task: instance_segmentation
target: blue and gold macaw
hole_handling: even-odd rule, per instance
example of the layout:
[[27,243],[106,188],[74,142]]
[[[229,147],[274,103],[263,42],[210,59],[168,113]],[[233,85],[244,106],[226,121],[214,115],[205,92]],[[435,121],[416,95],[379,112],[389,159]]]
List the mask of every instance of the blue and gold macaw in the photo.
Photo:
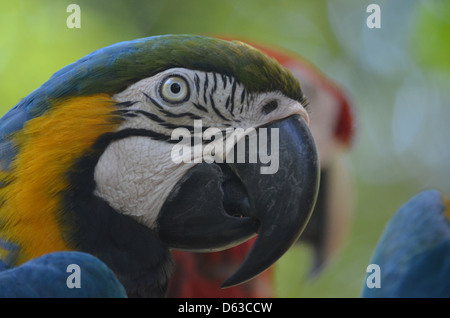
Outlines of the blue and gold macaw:
[[[166,35],[119,43],[96,51],[57,72],[44,84],[21,101],[0,120],[0,256],[7,275],[27,275],[27,269],[40,264],[38,260],[48,254],[64,257],[75,251],[90,254],[111,269],[130,297],[165,296],[173,265],[170,250],[211,251],[232,247],[258,234],[256,242],[239,269],[223,283],[225,287],[247,281],[270,266],[295,242],[309,219],[317,194],[319,175],[319,162],[314,140],[309,130],[305,99],[298,81],[277,62],[250,46],[237,41],[228,41],[194,35]],[[256,154],[276,145],[271,155],[277,155],[276,171],[268,174],[268,160],[236,162],[230,153],[239,153],[238,140],[246,141],[253,128],[258,139]],[[49,287],[34,276],[30,283],[36,289]],[[244,147],[246,159],[252,157],[250,141]],[[262,148],[263,132],[274,137]],[[7,285],[0,285],[1,295],[8,296]],[[234,132],[232,142],[225,143],[229,132]],[[72,254],[73,263],[83,254]]]
[[[428,190],[419,193],[402,206],[389,222],[379,242],[372,258],[371,263],[379,266],[379,278],[374,277],[375,269],[367,275],[362,294],[363,297],[372,298],[389,298],[393,297],[406,298],[450,298],[450,202],[438,190]],[[370,286],[366,283],[368,279],[375,283],[374,279],[379,279],[379,285]]]

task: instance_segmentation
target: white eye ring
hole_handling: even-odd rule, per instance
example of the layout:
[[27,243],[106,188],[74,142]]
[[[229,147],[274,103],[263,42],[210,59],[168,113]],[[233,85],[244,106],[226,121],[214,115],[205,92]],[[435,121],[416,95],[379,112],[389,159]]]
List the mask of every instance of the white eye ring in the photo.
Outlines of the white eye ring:
[[185,101],[188,99],[190,94],[189,87],[187,80],[183,77],[179,75],[170,75],[164,79],[161,83],[159,87],[159,94],[165,101],[173,104],[177,104]]

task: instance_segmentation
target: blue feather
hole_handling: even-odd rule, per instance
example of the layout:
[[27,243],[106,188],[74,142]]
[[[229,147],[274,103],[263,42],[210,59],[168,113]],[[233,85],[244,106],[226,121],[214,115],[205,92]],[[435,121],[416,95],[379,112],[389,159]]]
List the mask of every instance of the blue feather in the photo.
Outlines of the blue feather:
[[375,250],[371,263],[379,265],[381,288],[369,288],[366,283],[363,289],[362,297],[403,297],[407,298],[414,297],[450,297],[450,225],[445,200],[439,191],[433,190],[427,190],[416,195],[400,208],[388,224]]
[[[110,269],[105,264],[95,257],[89,254],[80,252],[58,252],[45,255],[30,261],[18,267],[8,269],[5,265],[0,262],[0,297],[17,298],[88,298],[96,297],[101,298],[113,297],[118,298],[123,298],[127,296],[124,288]],[[67,280],[73,271],[67,271],[69,264],[75,264],[79,266],[79,274],[80,288],[68,288]]]

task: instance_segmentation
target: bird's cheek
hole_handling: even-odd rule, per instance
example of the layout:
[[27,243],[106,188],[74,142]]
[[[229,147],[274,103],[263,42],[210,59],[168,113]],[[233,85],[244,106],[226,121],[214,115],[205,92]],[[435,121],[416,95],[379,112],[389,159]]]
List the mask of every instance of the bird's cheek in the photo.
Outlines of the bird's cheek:
[[165,142],[156,141],[147,137],[133,136],[113,142],[109,145],[101,156],[96,167],[94,175],[96,186],[95,194],[103,199],[118,212],[132,217],[150,228],[154,228],[157,215],[171,190],[177,182],[186,172],[190,167],[185,164],[178,164],[171,160],[171,152],[173,145]]

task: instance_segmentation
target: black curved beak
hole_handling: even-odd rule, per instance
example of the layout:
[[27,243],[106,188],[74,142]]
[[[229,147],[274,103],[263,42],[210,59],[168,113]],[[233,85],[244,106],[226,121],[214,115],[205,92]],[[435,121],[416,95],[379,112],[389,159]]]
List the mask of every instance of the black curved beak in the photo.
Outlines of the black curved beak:
[[[244,261],[235,273],[223,283],[221,287],[228,287],[245,282],[264,271],[283,255],[298,238],[308,222],[316,201],[319,182],[319,160],[314,140],[304,119],[298,116],[291,116],[281,121],[270,124],[267,129],[266,147],[262,147],[259,141],[257,151],[270,150],[271,162],[257,160],[255,164],[250,159],[251,147],[246,147],[245,163],[228,162],[223,164],[214,164],[200,163],[193,167],[175,186],[162,208],[158,217],[157,233],[161,240],[171,248],[193,251],[210,251],[226,249],[241,243],[258,234],[257,239]],[[262,140],[260,131],[257,131],[258,141]]]

